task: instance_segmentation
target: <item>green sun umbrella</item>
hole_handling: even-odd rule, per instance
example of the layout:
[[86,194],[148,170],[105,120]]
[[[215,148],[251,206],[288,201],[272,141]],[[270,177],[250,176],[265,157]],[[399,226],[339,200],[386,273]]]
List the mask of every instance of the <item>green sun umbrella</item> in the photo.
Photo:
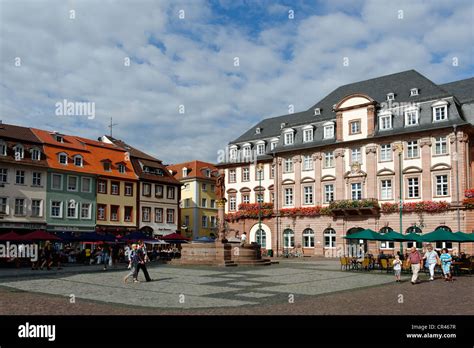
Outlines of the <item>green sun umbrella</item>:
[[438,229],[434,231],[426,234],[422,236],[422,240],[425,242],[435,242],[439,241],[444,242],[461,242],[464,240],[461,236],[451,232],[444,229]]
[[393,239],[391,239],[385,235],[376,232],[370,229],[366,229],[346,236],[343,237],[346,239],[353,239],[364,240],[383,241],[393,241]]
[[472,233],[466,233],[460,231],[453,233],[462,239],[462,240],[458,242],[474,242],[474,234]]

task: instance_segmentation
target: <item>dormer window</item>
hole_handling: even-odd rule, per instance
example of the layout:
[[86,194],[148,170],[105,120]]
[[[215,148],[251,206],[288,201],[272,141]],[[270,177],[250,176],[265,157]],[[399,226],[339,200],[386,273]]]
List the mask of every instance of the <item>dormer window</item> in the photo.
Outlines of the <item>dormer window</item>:
[[123,163],[119,163],[118,166],[118,170],[120,174],[125,174],[126,172],[126,168],[124,164]]
[[286,127],[287,123],[284,122],[280,124],[280,129],[282,129]]
[[163,176],[163,171],[161,169],[157,169],[156,171],[156,175],[161,176]]
[[419,91],[418,88],[412,88],[410,91],[410,96],[417,96],[419,95]]
[[393,93],[388,93],[387,96],[387,101],[391,101],[395,99],[395,94]]
[[104,171],[110,172],[111,170],[111,162],[109,161],[104,161],[103,163],[103,167]]
[[1,140],[0,141],[0,155],[2,156],[6,156],[7,154],[7,145],[5,141]]
[[418,125],[419,121],[419,112],[418,108],[410,108],[405,111],[405,126],[413,126]]
[[315,108],[314,111],[314,116],[318,116],[321,115],[321,109],[319,108]]
[[83,167],[83,157],[81,155],[77,155],[75,156],[74,157],[74,165],[78,167]]
[[24,147],[20,144],[19,144],[14,147],[14,152],[15,160],[20,160],[24,158]]
[[67,165],[68,163],[68,155],[65,153],[59,153],[58,156],[58,162],[63,165]]
[[233,145],[235,146],[230,147],[230,151],[229,152],[230,158],[231,160],[235,160],[237,157],[237,146]]
[[211,171],[208,169],[206,169],[205,172],[205,176],[207,177],[211,177]]
[[37,148],[33,148],[31,151],[31,159],[35,161],[37,161],[41,160],[41,151]]
[[433,117],[433,122],[437,122],[444,121],[448,119],[448,102],[444,101],[439,101],[433,104],[432,103]]
[[243,148],[243,155],[245,158],[250,157],[251,151],[251,146],[249,143],[248,145],[244,145]]
[[323,130],[323,138],[325,139],[329,139],[334,138],[334,133],[335,135],[334,128],[334,123],[332,122],[325,124]]
[[259,127],[257,127],[255,133],[257,134],[261,134],[261,128]]
[[273,151],[276,147],[278,144],[279,139],[277,138],[272,138],[270,142],[270,150]]
[[284,131],[284,145],[293,145],[294,143],[294,130],[292,129],[288,129]]
[[392,129],[392,114],[389,112],[384,112],[386,113],[381,113],[379,116],[379,130],[387,130]]
[[185,167],[183,168],[182,169],[182,175],[183,179],[185,177],[187,177],[188,173],[188,169]]
[[303,128],[303,142],[309,142],[313,141],[314,135],[313,126],[307,126]]
[[145,173],[150,173],[150,168],[147,166],[145,166],[143,170],[144,170]]
[[265,142],[263,141],[259,142],[258,142],[256,146],[257,155],[264,155],[265,153]]
[[55,136],[55,140],[60,143],[64,143],[64,139],[63,136],[56,134]]

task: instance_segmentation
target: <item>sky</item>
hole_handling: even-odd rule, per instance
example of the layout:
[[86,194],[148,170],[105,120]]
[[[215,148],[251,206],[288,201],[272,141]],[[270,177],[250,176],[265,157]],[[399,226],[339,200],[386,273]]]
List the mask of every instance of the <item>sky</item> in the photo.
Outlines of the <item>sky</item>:
[[[291,104],[296,112],[306,110],[340,85],[415,68],[435,83],[445,83],[474,76],[474,4],[471,0],[393,1],[367,0],[340,1],[176,0],[170,1],[128,0],[0,0],[0,118],[3,122],[61,132],[95,139],[110,132],[108,125],[113,117],[113,135],[169,164],[196,159],[217,163],[218,151],[264,118],[287,114]],[[95,113],[58,112],[58,103],[65,101],[72,103],[86,103]]]

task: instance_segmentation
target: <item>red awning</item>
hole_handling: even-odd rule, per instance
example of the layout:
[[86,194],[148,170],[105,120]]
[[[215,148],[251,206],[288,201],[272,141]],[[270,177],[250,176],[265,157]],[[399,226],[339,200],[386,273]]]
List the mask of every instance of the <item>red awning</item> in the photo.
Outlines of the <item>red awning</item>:
[[160,239],[165,240],[188,240],[190,239],[178,233],[173,233],[171,234],[170,234],[160,237]]
[[24,236],[23,237],[24,240],[60,240],[60,238],[52,234],[45,231],[38,230],[27,234]]
[[24,237],[12,231],[0,236],[0,241],[17,241],[24,240]]

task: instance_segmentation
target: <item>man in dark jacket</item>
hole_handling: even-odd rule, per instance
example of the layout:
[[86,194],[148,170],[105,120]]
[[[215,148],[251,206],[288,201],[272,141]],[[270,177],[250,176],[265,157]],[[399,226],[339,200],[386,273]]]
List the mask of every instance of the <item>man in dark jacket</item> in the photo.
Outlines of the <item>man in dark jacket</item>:
[[146,263],[148,260],[148,256],[147,256],[145,244],[141,241],[140,240],[139,245],[139,246],[137,250],[137,253],[139,260],[136,272],[136,278],[138,278],[138,274],[140,270],[141,269],[142,269],[146,280],[148,282],[152,280],[149,275],[146,267]]

